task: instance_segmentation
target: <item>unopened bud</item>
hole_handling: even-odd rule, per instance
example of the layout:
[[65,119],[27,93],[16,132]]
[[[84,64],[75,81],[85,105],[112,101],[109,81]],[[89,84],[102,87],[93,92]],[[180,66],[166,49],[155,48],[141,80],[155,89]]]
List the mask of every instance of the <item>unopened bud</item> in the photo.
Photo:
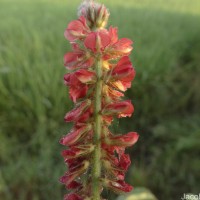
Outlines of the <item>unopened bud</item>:
[[107,8],[102,4],[97,3],[92,0],[85,0],[80,6],[78,10],[78,16],[83,16],[86,18],[88,26],[92,29],[99,28],[103,28],[107,25],[108,19],[110,14]]

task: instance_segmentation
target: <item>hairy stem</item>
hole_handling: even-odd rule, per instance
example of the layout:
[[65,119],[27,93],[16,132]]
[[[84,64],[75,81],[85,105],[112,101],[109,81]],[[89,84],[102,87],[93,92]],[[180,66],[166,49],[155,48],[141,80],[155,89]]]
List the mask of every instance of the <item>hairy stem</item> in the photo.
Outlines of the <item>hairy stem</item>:
[[95,118],[94,125],[94,140],[95,148],[93,157],[92,182],[92,200],[100,200],[100,186],[101,166],[100,160],[101,156],[101,129],[102,131],[101,120],[102,120],[100,112],[101,110],[102,90],[102,62],[101,58],[97,58],[96,63],[96,67],[95,67],[97,78],[95,93],[94,112],[94,120]]

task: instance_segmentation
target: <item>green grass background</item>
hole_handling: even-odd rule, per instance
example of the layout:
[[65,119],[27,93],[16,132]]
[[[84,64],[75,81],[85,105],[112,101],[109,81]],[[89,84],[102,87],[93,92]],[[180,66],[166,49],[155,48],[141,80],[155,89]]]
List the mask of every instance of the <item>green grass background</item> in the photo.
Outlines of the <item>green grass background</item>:
[[[134,39],[134,49],[131,58],[137,71],[137,75],[132,87],[126,94],[128,98],[132,100],[135,106],[135,114],[129,119],[124,119],[116,122],[113,128],[118,133],[134,130],[139,132],[141,138],[135,147],[129,150],[133,163],[127,175],[127,181],[135,186],[145,186],[152,190],[159,200],[168,200],[178,199],[185,193],[200,193],[200,116],[199,112],[200,108],[200,0],[101,0],[107,5],[111,12],[110,23],[114,26],[119,26],[119,36]],[[69,131],[70,125],[63,123],[63,115],[73,107],[69,100],[66,88],[63,84],[63,76],[66,71],[63,65],[63,54],[71,49],[63,36],[64,29],[71,20],[76,18],[76,9],[80,2],[79,0],[0,0],[0,200],[60,200],[65,192],[64,186],[60,185],[58,179],[64,172],[66,168],[60,155],[62,147],[58,142],[62,135]],[[104,193],[110,200],[115,199],[114,195],[108,191]]]

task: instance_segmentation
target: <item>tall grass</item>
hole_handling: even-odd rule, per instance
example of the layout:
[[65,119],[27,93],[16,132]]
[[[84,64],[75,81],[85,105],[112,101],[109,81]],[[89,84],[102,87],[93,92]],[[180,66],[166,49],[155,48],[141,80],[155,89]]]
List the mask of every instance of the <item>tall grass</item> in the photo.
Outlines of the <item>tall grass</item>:
[[[128,94],[135,105],[135,114],[131,119],[118,121],[113,128],[118,132],[124,132],[132,130],[136,130],[141,134],[140,141],[132,152],[134,165],[130,172],[129,181],[135,185],[145,185],[154,191],[160,200],[172,199],[176,196],[180,198],[184,192],[198,192],[199,186],[199,163],[196,158],[200,150],[198,143],[200,135],[200,124],[199,120],[200,98],[199,88],[200,84],[200,28],[199,24],[200,16],[200,2],[196,0],[185,0],[167,1],[155,0],[145,1],[131,0],[127,1],[117,0],[110,0],[109,2],[103,1],[110,8],[112,25],[120,27],[119,35],[129,37],[135,41],[134,45],[135,49],[132,55],[132,59],[137,71],[136,79],[131,90]],[[62,199],[63,189],[58,182],[58,178],[64,171],[61,157],[58,155],[62,148],[58,143],[60,137],[70,129],[69,125],[65,125],[62,119],[66,111],[72,107],[68,99],[67,91],[63,84],[62,78],[65,71],[62,58],[64,53],[70,49],[68,42],[63,38],[63,32],[69,21],[75,18],[75,14],[79,1],[49,0],[34,1],[26,0],[1,0],[0,7],[0,124],[0,199],[41,200],[52,199]],[[110,193],[110,199],[114,199]]]

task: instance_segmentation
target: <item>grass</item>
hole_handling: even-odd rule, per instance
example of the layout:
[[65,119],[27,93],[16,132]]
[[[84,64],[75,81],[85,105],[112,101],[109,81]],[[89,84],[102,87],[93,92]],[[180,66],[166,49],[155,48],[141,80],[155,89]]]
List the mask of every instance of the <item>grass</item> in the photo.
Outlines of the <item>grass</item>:
[[[134,39],[134,50],[131,58],[137,70],[137,75],[131,90],[127,92],[127,96],[135,103],[135,115],[130,119],[121,120],[115,124],[114,129],[122,132],[137,130],[141,135],[139,143],[131,151],[133,158],[133,167],[129,172],[129,181],[136,186],[146,186],[153,190],[160,200],[172,199],[176,197],[180,198],[184,192],[199,192],[199,161],[196,159],[200,150],[198,143],[200,132],[199,120],[200,98],[199,88],[200,82],[199,76],[200,72],[200,29],[199,25],[200,15],[200,2],[196,0],[171,0],[167,1],[155,0],[130,0],[125,2],[121,0],[104,1],[111,11],[111,22],[113,26],[119,26],[119,36]],[[65,72],[62,57],[64,53],[70,49],[68,42],[63,38],[63,32],[69,21],[76,18],[76,9],[80,1],[48,0],[35,1],[25,0],[1,0],[0,5],[0,62],[0,179],[0,198],[7,200],[13,199],[28,200],[62,199],[65,190],[58,182],[58,177],[62,175],[65,169],[60,153],[62,147],[58,143],[60,137],[71,128],[63,123],[63,116],[72,106],[68,99],[67,90],[63,85],[62,78]],[[115,199],[109,192],[109,199]]]

